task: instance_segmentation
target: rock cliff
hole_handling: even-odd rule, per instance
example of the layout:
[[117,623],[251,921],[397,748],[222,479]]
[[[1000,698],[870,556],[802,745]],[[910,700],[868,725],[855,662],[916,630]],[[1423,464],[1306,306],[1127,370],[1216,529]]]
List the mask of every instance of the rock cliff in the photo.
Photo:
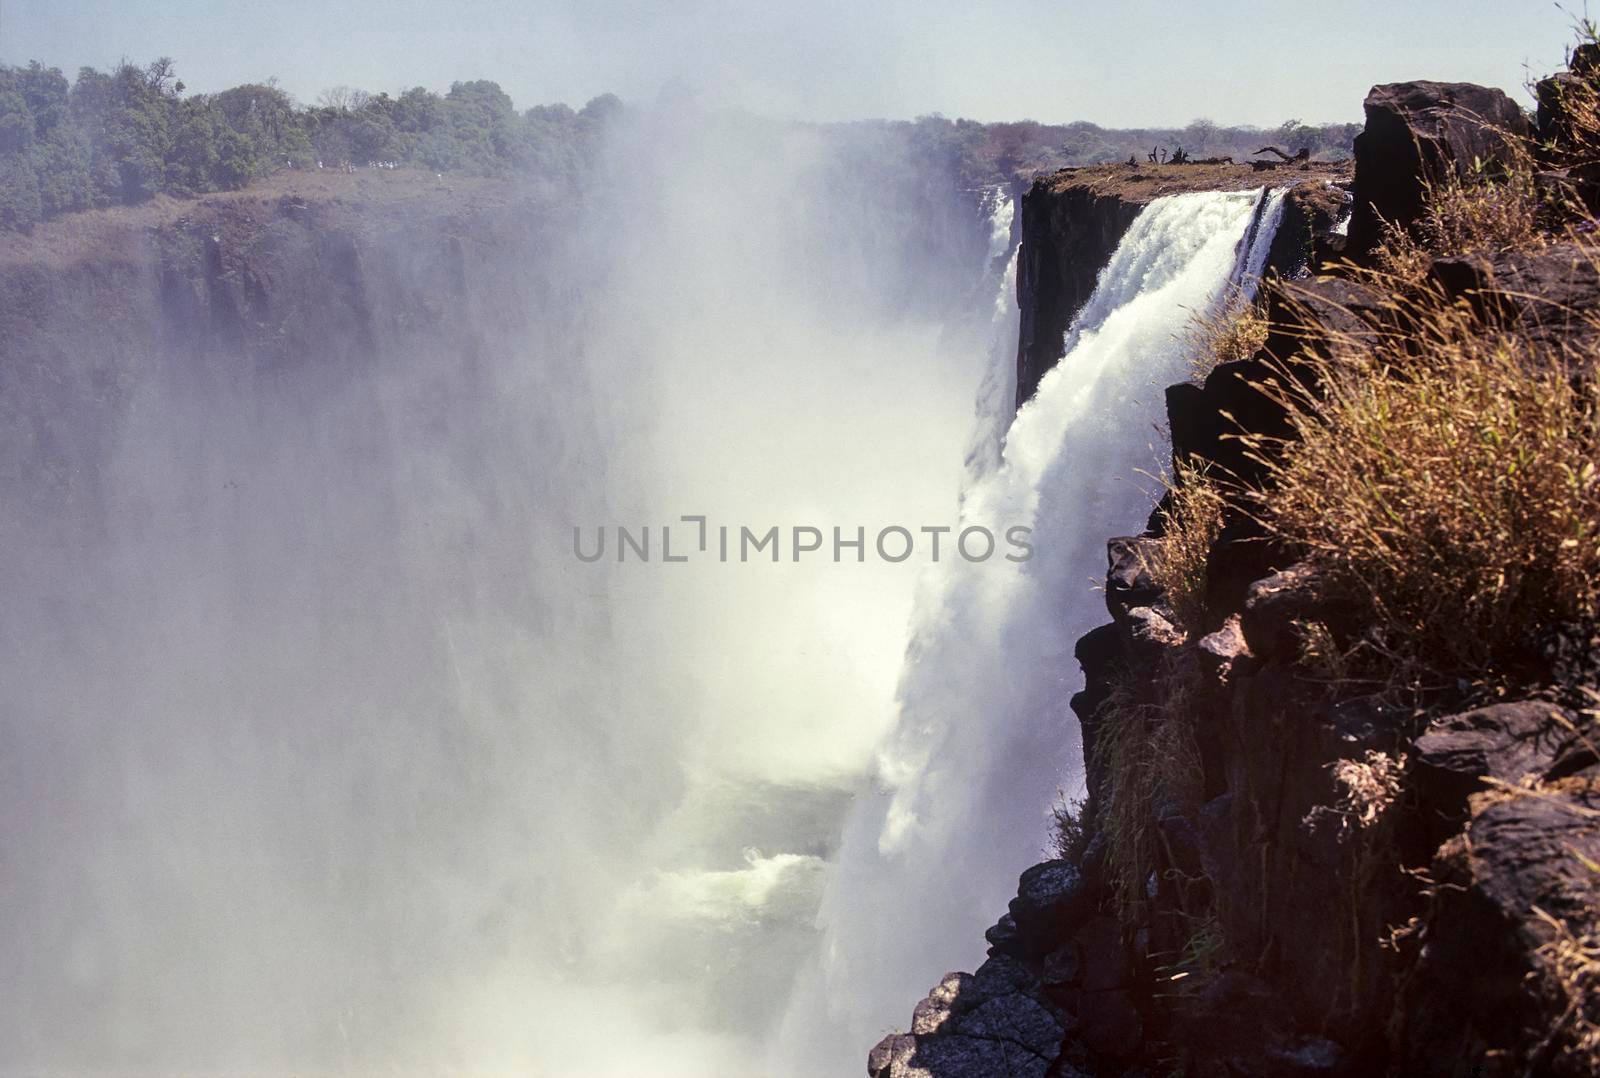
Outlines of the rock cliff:
[[1349,181],[1349,166],[1318,164],[1260,171],[1245,165],[1155,165],[1070,168],[1036,180],[1023,197],[1017,285],[1021,321],[1017,357],[1017,406],[1031,398],[1041,377],[1061,359],[1064,335],[1072,319],[1093,292],[1097,277],[1139,212],[1155,198],[1184,192],[1251,189],[1275,183],[1289,187],[1291,194],[1268,268],[1290,274],[1326,253],[1326,236],[1349,208],[1341,185]]
[[[1400,707],[1393,694],[1330,678],[1319,662],[1319,633],[1355,639],[1354,611],[1303,556],[1244,515],[1231,518],[1204,555],[1203,629],[1187,634],[1144,554],[1160,539],[1161,514],[1143,535],[1110,539],[1105,592],[1110,621],[1077,644],[1087,687],[1071,701],[1083,731],[1088,796],[1064,838],[1062,856],[1023,872],[1015,901],[987,934],[989,959],[972,974],[950,974],[916,1007],[910,1031],[884,1038],[867,1060],[872,1078],[1118,1075],[1573,1075],[1591,1073],[1575,1021],[1592,1021],[1600,883],[1600,757],[1589,734],[1600,698],[1600,633],[1592,625],[1556,626],[1530,647],[1513,684],[1488,695],[1463,681]],[[1294,434],[1280,400],[1259,387],[1334,340],[1409,331],[1403,312],[1358,272],[1335,272],[1267,286],[1269,337],[1255,357],[1218,365],[1200,382],[1172,386],[1166,394],[1175,461],[1262,484],[1271,446]],[[1351,252],[1370,256],[1384,222],[1407,229],[1423,214],[1423,187],[1448,166],[1493,158],[1505,147],[1485,130],[1485,116],[1517,135],[1529,129],[1519,109],[1499,92],[1454,83],[1378,86],[1367,100],[1368,127],[1357,143]],[[1024,205],[1021,369],[1035,380],[1136,203],[1067,175],[1037,183]],[[1507,331],[1592,354],[1600,288],[1595,259],[1570,241],[1428,261],[1419,286],[1496,318]],[[1158,797],[1138,820],[1107,816],[1114,783],[1131,780],[1117,753],[1152,748],[1125,725],[1156,708],[1179,710],[1194,735],[1198,786],[1187,800]],[[1151,862],[1129,891],[1115,848],[1132,826]],[[1316,270],[1340,243],[1329,237],[1298,256]]]
[[46,223],[29,236],[8,234],[0,245],[0,335],[8,344],[0,375],[0,435],[0,457],[8,462],[0,477],[31,498],[89,497],[95,465],[140,387],[201,378],[276,379],[294,369],[318,384],[385,363],[418,361],[446,366],[467,377],[486,350],[538,336],[531,315],[557,305],[535,302],[539,295],[582,287],[557,275],[558,260],[530,255],[568,239],[545,195],[505,183],[398,171],[367,175],[287,173],[243,192],[183,201],[161,198],[140,207],[85,212]]

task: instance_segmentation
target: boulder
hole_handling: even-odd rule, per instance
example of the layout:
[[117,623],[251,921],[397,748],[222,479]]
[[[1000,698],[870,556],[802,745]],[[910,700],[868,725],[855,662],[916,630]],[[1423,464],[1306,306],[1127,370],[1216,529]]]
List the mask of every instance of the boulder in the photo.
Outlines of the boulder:
[[1507,137],[1527,137],[1532,131],[1522,110],[1505,92],[1472,84],[1416,81],[1376,86],[1365,100],[1366,125],[1355,141],[1355,207],[1349,230],[1349,244],[1353,257],[1365,257],[1382,241],[1385,222],[1407,228],[1422,216],[1428,183],[1443,181],[1476,160],[1503,161],[1508,158]]
[[1569,70],[1555,74],[1539,82],[1535,89],[1536,102],[1535,131],[1545,157],[1553,164],[1566,163],[1573,148],[1569,106],[1576,94],[1600,76],[1600,45],[1589,43],[1574,49],[1569,62]]
[[1058,938],[1070,924],[1085,901],[1086,891],[1083,876],[1077,866],[1066,860],[1052,860],[1031,867],[1023,872],[1019,880],[1018,893],[1009,906],[1009,916],[1013,918],[1017,932],[1027,939],[1032,952],[1042,957],[1062,941]]

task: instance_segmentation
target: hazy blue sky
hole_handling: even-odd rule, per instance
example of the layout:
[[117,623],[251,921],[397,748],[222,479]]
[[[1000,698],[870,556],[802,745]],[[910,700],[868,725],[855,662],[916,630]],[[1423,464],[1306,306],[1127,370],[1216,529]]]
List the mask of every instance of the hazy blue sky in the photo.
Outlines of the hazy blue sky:
[[1570,19],[1549,0],[1056,0],[978,4],[936,0],[686,0],[669,4],[612,0],[0,0],[0,61],[38,59],[67,69],[170,54],[191,89],[212,90],[273,75],[304,101],[330,85],[347,84],[375,91],[421,84],[441,90],[457,79],[493,77],[522,105],[561,100],[576,104],[607,90],[635,100],[652,96],[665,81],[681,78],[713,105],[736,105],[771,114],[827,119],[941,113],[985,119],[1092,120],[1106,125],[1178,124],[1199,116],[1273,126],[1291,116],[1312,120],[1359,120],[1361,98],[1372,83],[1421,77],[1489,83],[1520,93],[1527,67],[1540,73],[1560,64]]

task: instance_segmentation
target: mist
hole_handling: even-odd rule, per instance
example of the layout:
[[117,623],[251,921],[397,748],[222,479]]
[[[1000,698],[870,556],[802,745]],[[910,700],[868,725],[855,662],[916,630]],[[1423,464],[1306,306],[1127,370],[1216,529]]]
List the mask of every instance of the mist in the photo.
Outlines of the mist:
[[268,363],[201,327],[96,326],[90,296],[60,301],[28,350],[60,361],[5,363],[0,652],[0,858],[6,866],[0,958],[0,1069],[129,1072],[699,1074],[761,1072],[799,971],[818,947],[817,905],[851,805],[890,722],[920,562],[583,563],[572,555],[573,527],[676,524],[684,513],[751,528],[951,525],[1009,237],[994,250],[996,196],[914,168],[910,147],[884,128],[789,125],[681,108],[641,111],[611,133],[598,181],[577,201],[552,200],[510,235],[470,243],[460,268],[467,302],[407,313],[400,306],[440,257],[401,219],[368,236],[359,269],[380,317],[372,324],[313,324]]

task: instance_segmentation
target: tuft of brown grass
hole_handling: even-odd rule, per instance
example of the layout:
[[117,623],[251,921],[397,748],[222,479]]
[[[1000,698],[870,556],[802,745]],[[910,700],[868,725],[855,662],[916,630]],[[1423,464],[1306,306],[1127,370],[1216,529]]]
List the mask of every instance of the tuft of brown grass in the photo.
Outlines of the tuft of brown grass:
[[1376,272],[1368,275],[1368,279],[1388,286],[1408,289],[1420,286],[1426,279],[1434,261],[1434,254],[1410,232],[1387,224],[1384,229],[1384,241],[1375,253]]
[[1269,467],[1271,492],[1260,498],[1263,521],[1278,535],[1305,550],[1335,585],[1360,602],[1385,648],[1437,674],[1490,672],[1545,626],[1600,617],[1600,384],[1595,356],[1574,356],[1495,325],[1479,314],[1424,290],[1407,299],[1407,328],[1366,342],[1338,341],[1328,357],[1301,357],[1305,372],[1265,387],[1287,408],[1294,436],[1283,443],[1256,442],[1259,458]]
[[[1581,170],[1600,165],[1600,83],[1592,74],[1586,77],[1575,72],[1569,77],[1552,82],[1551,89],[1555,96],[1548,104],[1553,105],[1561,119],[1555,137],[1540,147],[1541,157],[1554,166]],[[1573,31],[1579,45],[1600,44],[1596,23],[1586,17],[1573,19]],[[1572,57],[1569,53],[1568,66],[1572,66]]]
[[1202,467],[1182,463],[1166,486],[1168,494],[1160,511],[1162,527],[1159,539],[1140,548],[1141,563],[1155,584],[1160,587],[1181,628],[1193,640],[1203,633],[1206,611],[1206,569],[1208,553],[1222,531],[1227,502],[1221,489]]
[[1062,791],[1058,791],[1058,800],[1052,810],[1053,826],[1051,837],[1052,851],[1055,857],[1075,861],[1081,856],[1086,844],[1087,834],[1083,819],[1085,804],[1084,799],[1070,798]]
[[1562,1054],[1585,1073],[1600,1073],[1600,934],[1591,926],[1576,933],[1568,923],[1535,908],[1535,912],[1552,928],[1552,938],[1537,950],[1547,984],[1559,1001],[1563,1009],[1552,1032],[1551,1040],[1563,1039]]
[[1247,359],[1255,355],[1267,341],[1269,326],[1264,301],[1238,293],[1226,300],[1214,311],[1196,314],[1190,325],[1188,348],[1192,378],[1199,383],[1217,366],[1223,363]]
[[1333,811],[1339,814],[1343,828],[1364,830],[1375,826],[1400,795],[1404,769],[1407,759],[1404,752],[1394,757],[1382,751],[1368,750],[1362,759],[1341,759],[1329,766],[1333,779],[1340,789],[1338,800]]
[[[1570,1073],[1600,1073],[1600,933],[1593,916],[1577,926],[1536,906],[1531,911],[1550,929],[1550,937],[1534,952],[1538,963],[1530,977],[1539,982],[1559,1010],[1535,1055],[1553,1047],[1561,1062],[1570,1066]],[[1592,887],[1600,887],[1600,865],[1574,851],[1574,856],[1588,872]]]
[[1462,171],[1428,187],[1426,213],[1420,225],[1423,242],[1435,253],[1447,255],[1502,251],[1539,245],[1545,236],[1540,226],[1540,200],[1535,178],[1537,167],[1527,146],[1507,135],[1506,160],[1491,168],[1479,159]]
[[1095,752],[1099,767],[1108,779],[1097,821],[1106,841],[1114,905],[1124,925],[1142,922],[1151,897],[1151,885],[1171,859],[1158,823],[1169,808],[1191,815],[1199,806],[1203,790],[1203,767],[1193,728],[1193,696],[1198,688],[1198,669],[1188,648],[1168,655],[1152,684],[1137,687],[1126,674],[1114,681],[1106,702],[1101,706]]

